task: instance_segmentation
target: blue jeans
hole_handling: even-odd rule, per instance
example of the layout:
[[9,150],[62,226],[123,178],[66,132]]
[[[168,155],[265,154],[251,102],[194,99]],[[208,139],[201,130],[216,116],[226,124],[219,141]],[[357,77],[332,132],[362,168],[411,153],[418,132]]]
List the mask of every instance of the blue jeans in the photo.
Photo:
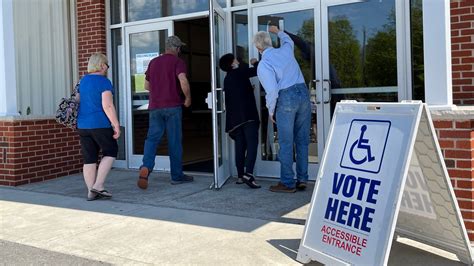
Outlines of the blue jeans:
[[156,150],[160,142],[165,130],[166,130],[168,142],[168,150],[170,158],[171,176],[171,180],[179,180],[183,177],[182,164],[182,106],[149,110],[149,128],[147,137],[145,141],[143,161],[142,167],[143,166],[147,167],[150,171],[154,168],[155,162]]
[[290,188],[294,188],[295,184],[293,166],[293,147],[296,146],[296,177],[298,181],[305,182],[308,180],[308,150],[310,139],[311,108],[309,92],[305,84],[301,83],[292,86],[286,89],[280,90],[276,106],[276,121],[278,132],[278,140],[280,148],[278,154],[281,168],[280,177],[280,182]]

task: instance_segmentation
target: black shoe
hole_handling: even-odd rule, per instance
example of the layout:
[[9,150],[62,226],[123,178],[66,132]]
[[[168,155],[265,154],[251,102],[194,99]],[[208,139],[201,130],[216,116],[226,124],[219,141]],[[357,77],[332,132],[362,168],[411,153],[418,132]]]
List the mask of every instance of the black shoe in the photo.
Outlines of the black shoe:
[[289,193],[293,193],[297,191],[296,190],[295,188],[290,188],[286,186],[280,182],[276,185],[270,186],[269,190],[273,192]]
[[93,188],[89,191],[92,193],[97,193],[95,194],[100,195],[104,198],[111,198],[112,196],[112,194],[108,191],[104,189],[105,190],[100,190],[100,191],[96,189]]
[[304,191],[306,189],[307,185],[307,183],[306,182],[296,181],[296,189],[300,191]]
[[256,183],[255,178],[252,174],[248,173],[245,173],[242,178],[243,182],[249,186],[250,188],[257,189],[262,187]]
[[183,175],[180,179],[176,180],[171,180],[171,184],[174,185],[180,184],[184,183],[193,182],[194,179],[193,176],[185,175]]
[[92,201],[97,200],[102,198],[102,195],[95,193],[94,193],[90,196],[88,196],[87,201]]

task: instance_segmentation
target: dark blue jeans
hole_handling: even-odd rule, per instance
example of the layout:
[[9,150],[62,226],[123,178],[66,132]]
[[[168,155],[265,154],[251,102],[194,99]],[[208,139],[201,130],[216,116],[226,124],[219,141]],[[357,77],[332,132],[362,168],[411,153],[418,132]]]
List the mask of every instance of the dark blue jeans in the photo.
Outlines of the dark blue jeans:
[[296,177],[298,181],[305,182],[308,180],[308,153],[310,138],[311,112],[311,108],[309,92],[305,84],[301,83],[279,91],[279,94],[276,106],[276,121],[278,132],[278,140],[280,148],[278,154],[281,167],[280,178],[280,182],[290,188],[295,188],[293,165],[293,148],[295,145],[296,151]]
[[182,106],[178,107],[154,109],[149,111],[149,125],[148,134],[145,142],[144,151],[143,162],[142,166],[147,167],[150,171],[154,168],[155,162],[156,150],[166,129],[168,141],[168,150],[170,159],[171,175],[171,180],[179,180],[183,177],[182,164]]

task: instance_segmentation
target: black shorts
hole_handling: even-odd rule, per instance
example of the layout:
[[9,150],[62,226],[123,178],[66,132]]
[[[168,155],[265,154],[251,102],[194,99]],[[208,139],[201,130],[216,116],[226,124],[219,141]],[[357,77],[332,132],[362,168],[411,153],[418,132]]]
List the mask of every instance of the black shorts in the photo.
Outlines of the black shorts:
[[77,129],[80,136],[81,149],[84,161],[84,164],[89,164],[96,163],[98,160],[99,151],[102,151],[103,156],[117,157],[118,150],[118,146],[117,142],[113,137],[114,132],[112,128],[100,128],[96,129]]

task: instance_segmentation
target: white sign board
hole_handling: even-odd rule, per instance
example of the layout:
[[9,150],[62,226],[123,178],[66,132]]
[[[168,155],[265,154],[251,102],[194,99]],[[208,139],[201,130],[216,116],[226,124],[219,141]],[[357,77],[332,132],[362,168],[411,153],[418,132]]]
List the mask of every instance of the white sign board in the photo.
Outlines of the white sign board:
[[148,53],[136,54],[136,74],[145,74],[146,71],[151,60],[159,55],[157,52],[153,52],[155,53]]
[[407,177],[405,184],[405,188],[402,197],[400,208],[400,212],[413,215],[420,216],[433,220],[437,220],[437,216],[434,210],[433,201],[431,200],[430,191],[426,179],[423,174],[423,172],[419,164],[416,153],[412,153],[412,160]]
[[464,261],[473,262],[467,235],[443,160],[430,160],[439,164],[444,171],[435,181],[445,184],[442,189],[447,196],[443,202],[435,203],[430,186],[432,181],[423,177],[425,166],[419,163],[415,155],[419,128],[430,129],[430,139],[438,153],[435,157],[441,155],[426,108],[421,102],[399,103],[366,103],[346,102],[337,104],[314,190],[309,214],[298,254],[298,260],[305,263],[314,260],[327,264],[386,265],[400,210],[409,215],[413,224],[418,220],[435,220],[440,216],[435,204],[451,207],[447,216],[456,223],[447,225],[456,228],[457,236],[450,246],[442,245],[442,240],[430,238],[421,239],[415,230],[411,230],[408,223],[400,223],[400,233],[454,252]]

